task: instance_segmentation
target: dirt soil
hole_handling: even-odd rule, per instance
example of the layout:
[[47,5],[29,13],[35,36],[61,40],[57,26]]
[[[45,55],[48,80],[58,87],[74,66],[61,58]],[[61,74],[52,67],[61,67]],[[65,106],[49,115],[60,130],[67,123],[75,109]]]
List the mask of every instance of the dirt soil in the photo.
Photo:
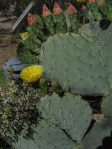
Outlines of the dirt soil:
[[16,50],[18,43],[17,43],[18,41],[16,35],[15,35],[11,33],[10,32],[12,26],[12,22],[10,21],[6,22],[0,22],[0,69],[2,69],[4,63],[6,62],[12,57],[16,55]]

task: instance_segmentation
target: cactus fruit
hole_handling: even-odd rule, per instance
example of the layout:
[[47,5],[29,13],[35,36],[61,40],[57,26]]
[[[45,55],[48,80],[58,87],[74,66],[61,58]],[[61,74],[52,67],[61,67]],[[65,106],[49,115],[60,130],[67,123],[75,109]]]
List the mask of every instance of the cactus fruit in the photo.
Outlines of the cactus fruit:
[[[105,119],[100,122],[95,124],[92,129],[87,135],[84,139],[82,143],[82,148],[80,149],[98,149],[98,147],[102,145],[102,141],[107,137],[110,136],[112,129],[112,119]],[[107,146],[106,146],[107,149],[109,147]],[[106,144],[108,145],[108,143]]]
[[45,121],[40,121],[37,127],[37,128],[34,129],[35,132],[32,140],[26,140],[25,138],[21,137],[21,138],[17,144],[13,145],[15,149],[78,149],[74,141],[67,136],[60,128],[50,123]]
[[[39,110],[42,114],[43,118],[48,120],[65,130],[71,137],[74,140],[81,140],[81,139],[84,135],[89,125],[92,118],[92,112],[90,108],[88,103],[86,101],[82,100],[80,96],[76,96],[71,94],[67,94],[63,97],[62,98],[57,95],[58,94],[54,94],[51,96],[47,96],[43,97],[40,101],[39,108]],[[79,130],[80,128],[80,132]]]
[[47,41],[43,44],[40,56],[40,60],[45,69],[48,78],[56,80],[56,78],[65,90],[69,90],[74,93],[76,93],[82,95],[107,95],[109,92],[110,88],[112,88],[112,75],[111,54],[111,49],[112,35],[111,37],[112,29],[112,25],[110,25],[108,29],[105,31],[106,30],[101,31],[94,36],[93,37],[92,32],[89,32],[89,41],[86,35],[86,30],[88,33],[88,29],[85,29],[85,35],[86,37],[83,36],[78,34],[70,33],[55,35],[51,37],[49,37]]

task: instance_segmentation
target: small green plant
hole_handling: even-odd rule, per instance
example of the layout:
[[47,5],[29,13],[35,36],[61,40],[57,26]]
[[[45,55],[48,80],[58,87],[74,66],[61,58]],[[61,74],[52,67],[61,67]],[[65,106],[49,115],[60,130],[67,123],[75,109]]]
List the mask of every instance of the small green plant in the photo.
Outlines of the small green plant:
[[35,53],[30,50],[25,48],[21,45],[20,44],[17,50],[17,53],[18,57],[23,63],[28,64],[34,64],[38,63],[39,59],[38,61],[38,54]]
[[[29,87],[26,85],[12,81],[11,81],[9,85],[7,87],[3,88],[1,86],[0,91],[0,102],[1,106],[0,111],[0,126],[1,124],[0,131],[0,136],[9,142],[15,141],[25,126],[25,123],[28,127],[30,132],[31,125],[29,124],[37,123],[39,115],[36,106],[37,102],[39,99],[37,92],[33,88]],[[33,114],[33,117],[36,116],[33,120],[30,116]],[[33,102],[32,100],[33,98]]]
[[1,69],[0,71],[0,86],[6,86],[9,82],[7,78],[3,75],[3,71]]

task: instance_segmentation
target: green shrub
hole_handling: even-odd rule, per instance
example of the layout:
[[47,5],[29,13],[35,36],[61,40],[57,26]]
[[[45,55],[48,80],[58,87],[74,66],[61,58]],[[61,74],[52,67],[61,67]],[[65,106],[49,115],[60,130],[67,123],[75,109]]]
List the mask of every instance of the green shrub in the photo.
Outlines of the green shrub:
[[17,49],[17,53],[18,57],[23,63],[28,64],[34,64],[38,63],[38,54],[35,53],[28,49],[23,48],[25,47],[21,47]]
[[3,75],[3,71],[1,69],[0,72],[0,86],[6,86],[8,83],[9,82],[7,78]]

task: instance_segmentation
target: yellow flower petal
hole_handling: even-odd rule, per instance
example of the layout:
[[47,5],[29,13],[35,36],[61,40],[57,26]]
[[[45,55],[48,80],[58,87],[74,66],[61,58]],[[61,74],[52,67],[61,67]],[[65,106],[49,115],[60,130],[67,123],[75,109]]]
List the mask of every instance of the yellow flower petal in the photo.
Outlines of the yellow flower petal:
[[23,41],[24,40],[25,40],[29,38],[29,36],[28,32],[23,32],[25,33],[21,33],[20,35]]
[[36,65],[32,65],[34,66],[29,66],[23,69],[20,74],[20,78],[26,83],[33,83],[39,80],[42,75],[44,72],[44,70],[42,66]]

